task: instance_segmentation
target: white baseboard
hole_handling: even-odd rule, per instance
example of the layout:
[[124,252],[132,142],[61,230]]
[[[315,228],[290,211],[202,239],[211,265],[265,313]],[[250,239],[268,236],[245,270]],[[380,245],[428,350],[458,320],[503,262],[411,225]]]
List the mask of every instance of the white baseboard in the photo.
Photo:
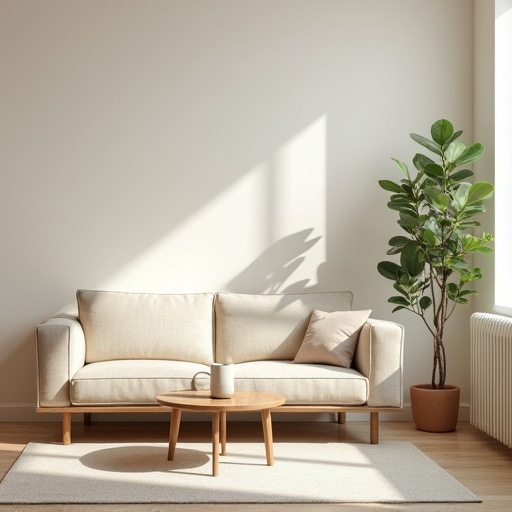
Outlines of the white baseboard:
[[[60,421],[61,417],[58,413],[52,414],[48,413],[42,414],[36,413],[35,404],[19,403],[21,404],[0,404],[0,422],[37,422]],[[167,415],[157,413],[153,414],[143,413],[138,414],[94,413],[94,421],[168,421]],[[275,413],[272,417],[274,421],[332,421],[333,415],[329,413]],[[406,404],[401,412],[379,413],[379,421],[412,421],[412,414],[410,404]],[[259,421],[261,416],[257,413],[232,413],[230,419],[240,421]],[[208,415],[197,413],[183,413],[183,421],[208,421]],[[470,417],[470,404],[462,403],[459,409],[459,421],[468,422]],[[347,413],[347,421],[368,421],[369,413]],[[72,414],[73,421],[82,421],[82,414]]]

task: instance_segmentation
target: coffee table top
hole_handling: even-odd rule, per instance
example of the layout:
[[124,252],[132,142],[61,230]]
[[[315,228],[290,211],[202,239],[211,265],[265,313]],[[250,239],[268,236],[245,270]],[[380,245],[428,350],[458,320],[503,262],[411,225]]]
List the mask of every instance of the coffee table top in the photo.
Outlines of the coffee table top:
[[212,398],[209,391],[192,391],[186,390],[159,394],[157,397],[157,402],[164,406],[195,411],[230,412],[256,411],[261,410],[268,409],[282,405],[287,400],[284,396],[279,394],[262,392],[235,392],[231,398],[224,399]]

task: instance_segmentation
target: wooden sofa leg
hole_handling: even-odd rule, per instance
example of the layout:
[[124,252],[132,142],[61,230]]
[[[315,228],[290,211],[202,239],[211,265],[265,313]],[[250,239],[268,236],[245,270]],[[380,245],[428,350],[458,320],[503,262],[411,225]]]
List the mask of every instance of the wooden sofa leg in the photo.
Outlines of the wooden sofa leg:
[[337,423],[340,424],[345,424],[346,422],[346,413],[344,412],[338,412],[337,415]]
[[71,444],[71,416],[72,416],[70,412],[65,412],[63,413],[62,414],[62,433],[63,445],[67,445]]
[[379,413],[377,412],[371,412],[370,415],[370,443],[373,444],[378,444],[379,440]]

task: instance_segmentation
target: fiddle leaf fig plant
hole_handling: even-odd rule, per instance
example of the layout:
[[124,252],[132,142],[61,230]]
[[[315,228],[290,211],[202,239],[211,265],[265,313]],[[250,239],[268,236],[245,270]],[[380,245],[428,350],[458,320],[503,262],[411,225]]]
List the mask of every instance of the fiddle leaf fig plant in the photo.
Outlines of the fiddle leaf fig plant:
[[433,338],[433,363],[431,383],[433,389],[444,389],[447,366],[444,339],[445,325],[458,304],[468,304],[470,296],[478,293],[471,287],[471,283],[482,278],[481,269],[472,266],[472,254],[477,253],[492,253],[491,243],[494,236],[484,232],[479,236],[472,232],[481,224],[473,218],[485,211],[484,201],[493,195],[493,186],[486,182],[469,183],[465,180],[473,175],[472,171],[464,167],[478,160],[484,152],[484,145],[478,142],[466,147],[459,139],[463,132],[454,130],[453,124],[444,118],[433,123],[431,130],[431,139],[415,134],[410,134],[411,138],[434,155],[416,154],[413,160],[414,169],[412,173],[404,162],[393,159],[403,176],[400,182],[379,180],[380,187],[392,194],[387,206],[398,213],[398,222],[403,234],[390,238],[387,255],[399,255],[399,262],[383,261],[377,265],[378,273],[393,282],[393,288],[397,293],[387,300],[396,306],[392,311],[407,310],[421,317]]

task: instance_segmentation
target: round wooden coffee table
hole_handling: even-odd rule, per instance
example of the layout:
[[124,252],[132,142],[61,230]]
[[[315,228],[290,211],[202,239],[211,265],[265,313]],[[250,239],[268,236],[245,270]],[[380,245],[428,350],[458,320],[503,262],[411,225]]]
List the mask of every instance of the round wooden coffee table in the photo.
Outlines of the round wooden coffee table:
[[270,409],[284,404],[286,398],[279,394],[259,392],[235,392],[231,398],[225,399],[211,398],[209,391],[179,391],[177,392],[164,393],[157,396],[157,401],[160,405],[172,408],[169,442],[168,460],[173,460],[180,426],[181,414],[183,410],[212,413],[212,428],[213,476],[217,476],[219,471],[219,443],[221,447],[221,454],[226,455],[226,412],[246,412],[261,411],[267,463],[269,466],[274,464],[272,428]]

